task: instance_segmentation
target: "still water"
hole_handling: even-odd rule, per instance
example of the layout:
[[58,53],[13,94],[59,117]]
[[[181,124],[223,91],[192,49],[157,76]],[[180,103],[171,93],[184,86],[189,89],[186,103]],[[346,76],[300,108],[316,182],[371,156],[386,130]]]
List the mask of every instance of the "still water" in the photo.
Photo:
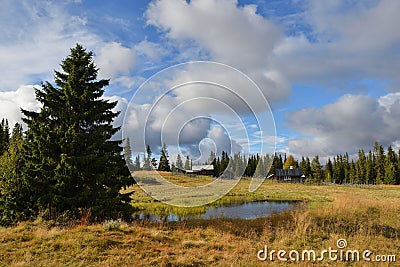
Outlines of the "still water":
[[156,221],[180,221],[196,219],[206,219],[204,220],[221,218],[236,219],[250,219],[266,217],[282,212],[293,209],[298,205],[298,202],[290,201],[263,201],[261,202],[256,202],[234,203],[228,205],[216,207],[210,207],[206,209],[203,213],[180,216],[171,212],[168,215],[162,216],[155,214],[145,213],[141,213],[133,215],[134,218],[137,219]]

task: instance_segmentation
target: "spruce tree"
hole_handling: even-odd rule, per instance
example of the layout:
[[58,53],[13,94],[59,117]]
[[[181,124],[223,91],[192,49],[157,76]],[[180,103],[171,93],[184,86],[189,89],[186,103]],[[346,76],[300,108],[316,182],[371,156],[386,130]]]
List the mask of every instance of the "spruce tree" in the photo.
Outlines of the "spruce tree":
[[7,150],[9,143],[10,139],[9,130],[8,120],[3,118],[0,124],[0,155],[2,155]]
[[328,160],[326,164],[325,177],[325,181],[328,182],[333,182],[333,167],[332,162],[330,158],[328,158]]
[[375,164],[376,183],[379,184],[383,183],[383,182],[385,178],[385,154],[382,145],[377,142],[375,142],[374,146]]
[[134,170],[136,171],[141,170],[141,166],[139,153],[135,158],[134,166]]
[[318,155],[316,155],[313,159],[311,165],[311,169],[312,177],[315,182],[321,182],[323,177],[322,176],[322,166],[320,164]]
[[10,225],[22,220],[28,219],[31,215],[31,208],[29,196],[29,186],[28,182],[22,174],[21,170],[23,166],[23,153],[24,155],[23,147],[22,128],[21,124],[16,123],[13,129],[9,146],[2,156],[0,156],[0,225]]
[[26,134],[26,163],[24,171],[30,182],[31,196],[36,212],[47,208],[57,212],[67,212],[77,214],[80,209],[90,209],[93,218],[102,219],[130,215],[131,210],[129,194],[120,194],[121,188],[131,185],[133,181],[126,167],[120,140],[111,140],[112,136],[120,129],[113,127],[112,122],[118,116],[119,112],[112,112],[118,102],[110,102],[102,98],[104,92],[103,88],[109,84],[109,80],[97,80],[98,69],[93,62],[93,53],[85,50],[81,45],[77,44],[71,51],[70,55],[62,61],[61,66],[62,71],[55,71],[55,86],[47,82],[42,85],[41,89],[36,89],[36,98],[42,105],[39,112],[21,110],[25,116],[24,121],[28,127]]
[[151,161],[151,157],[152,153],[151,149],[149,145],[146,145],[146,155],[144,156],[144,160],[143,169],[146,170],[151,170],[152,168]]
[[187,155],[185,162],[184,168],[186,169],[184,170],[190,170],[191,169],[189,156]]
[[130,171],[131,171],[135,170],[132,158],[132,151],[129,136],[125,141],[125,145],[123,151],[124,151],[124,155],[126,163]]
[[181,156],[182,155],[178,154],[176,162],[176,168],[177,168],[181,170],[184,168]]
[[158,170],[161,171],[165,171],[170,172],[171,170],[169,163],[168,156],[167,147],[165,143],[162,146],[160,159],[159,160]]

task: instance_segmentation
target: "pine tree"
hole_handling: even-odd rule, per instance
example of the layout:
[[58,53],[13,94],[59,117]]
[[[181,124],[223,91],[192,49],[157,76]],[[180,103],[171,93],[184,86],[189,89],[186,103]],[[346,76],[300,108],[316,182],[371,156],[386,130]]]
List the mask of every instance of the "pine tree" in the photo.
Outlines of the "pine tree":
[[207,164],[213,164],[211,163],[215,160],[216,156],[214,151],[210,151],[210,156],[209,154],[208,162],[205,163]]
[[277,168],[278,166],[278,169],[283,169],[283,161],[281,153],[279,156],[278,164]]
[[7,149],[9,145],[10,137],[9,129],[8,120],[3,118],[0,124],[0,155],[2,155]]
[[191,169],[189,156],[187,154],[185,162],[185,167],[184,165],[185,170],[190,170]]
[[75,48],[71,48],[71,54],[61,62],[62,71],[55,71],[55,87],[48,82],[42,84],[42,89],[36,89],[36,98],[42,105],[39,112],[21,110],[25,116],[24,121],[28,127],[26,134],[26,164],[24,171],[30,182],[32,197],[36,212],[47,208],[59,212],[67,211],[76,215],[80,209],[90,209],[93,218],[102,219],[107,217],[130,216],[131,210],[129,194],[120,194],[120,188],[132,185],[133,181],[126,167],[120,140],[110,140],[119,129],[113,127],[112,122],[119,112],[112,112],[118,102],[112,102],[102,99],[104,91],[103,87],[109,84],[109,80],[97,80],[98,70],[93,61],[93,52],[88,52],[78,43]]
[[23,166],[23,153],[24,155],[23,147],[22,128],[21,124],[16,123],[14,127],[9,146],[2,156],[0,156],[0,225],[8,225],[13,224],[19,221],[27,219],[32,215],[30,211],[31,206],[30,201],[29,184],[25,177],[22,175],[21,170]]
[[352,160],[349,166],[350,166],[349,169],[349,182],[352,184],[358,183],[357,180],[357,174],[356,165],[354,161],[355,160]]
[[316,155],[313,159],[311,165],[311,167],[312,177],[314,181],[319,183],[320,182],[322,181],[322,166],[320,164],[318,155]]
[[178,154],[176,162],[176,168],[180,169],[181,170],[184,168],[181,156],[182,155]]
[[358,153],[358,159],[356,163],[356,173],[355,182],[358,183],[365,183],[366,181],[366,157],[364,152],[365,151],[361,149]]
[[389,146],[386,158],[385,165],[385,174],[384,183],[387,184],[396,184],[399,171],[398,169],[397,162],[398,161],[395,153],[393,150],[392,146]]
[[215,177],[219,176],[220,172],[219,173],[220,167],[220,159],[218,156],[215,160],[214,158],[213,164],[214,168],[214,175]]
[[228,166],[229,162],[230,162],[228,154],[224,151],[222,151],[221,160],[220,168],[219,172],[221,173],[225,171],[225,170]]
[[365,174],[366,178],[365,179],[368,184],[374,184],[375,182],[375,171],[373,155],[371,150],[370,150],[367,157],[366,161],[365,170]]
[[136,171],[141,170],[141,166],[139,153],[135,158],[134,166],[134,170]]
[[308,178],[310,177],[312,173],[310,159],[309,161],[309,157],[304,158],[303,156],[302,159],[302,160],[300,164],[300,167],[304,176]]
[[134,165],[132,159],[132,151],[129,136],[125,141],[125,145],[123,150],[124,152],[124,157],[127,165],[130,171],[131,171],[135,170]]
[[151,159],[151,163],[152,169],[157,169],[157,165],[158,165],[157,161],[154,157]]
[[333,182],[333,166],[332,162],[330,158],[328,158],[328,160],[326,164],[325,177],[325,181],[328,182]]
[[160,171],[164,171],[171,172],[171,169],[169,164],[167,148],[166,144],[164,143],[162,146],[160,159],[159,160],[158,170]]
[[374,145],[375,165],[376,183],[379,184],[383,183],[383,182],[385,178],[385,157],[384,150],[382,146],[382,145],[377,142],[376,141]]
[[151,158],[152,153],[151,149],[149,145],[146,145],[146,155],[144,156],[144,160],[143,169],[146,170],[150,170],[152,169]]

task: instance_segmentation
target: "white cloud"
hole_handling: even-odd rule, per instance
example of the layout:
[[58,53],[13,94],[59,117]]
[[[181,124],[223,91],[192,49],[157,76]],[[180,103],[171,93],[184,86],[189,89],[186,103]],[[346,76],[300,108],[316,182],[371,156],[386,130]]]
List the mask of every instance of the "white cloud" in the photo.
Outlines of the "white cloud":
[[168,50],[159,44],[146,40],[144,40],[139,43],[135,45],[135,49],[138,54],[143,56],[149,60],[153,62],[159,62],[162,58],[168,54]]
[[180,51],[184,50],[185,44],[192,48],[194,42],[204,51],[210,55],[211,59],[231,65],[244,71],[258,84],[265,95],[269,100],[278,101],[286,98],[290,92],[290,87],[284,75],[274,68],[269,66],[268,62],[274,48],[282,37],[282,31],[277,25],[257,14],[255,5],[247,5],[239,7],[237,1],[231,0],[218,1],[214,0],[193,0],[189,3],[181,0],[175,0],[169,1],[159,0],[151,3],[146,12],[147,23],[157,27],[166,33],[167,37],[175,42]]
[[[131,69],[135,66],[136,55],[134,49],[123,47],[121,43],[112,42],[105,45],[98,50],[98,54],[96,56],[96,62],[99,68],[100,68],[99,75],[100,78],[112,79],[116,78],[121,75],[125,76],[129,74]],[[131,85],[130,82],[126,83],[126,78],[122,80],[121,79],[116,81],[122,81],[124,85]]]
[[68,54],[69,48],[74,46],[77,42],[82,43],[85,47],[94,48],[100,41],[98,37],[86,30],[84,19],[74,16],[70,16],[64,9],[66,4],[59,3],[55,3],[48,1],[20,1],[4,0],[0,12],[0,71],[4,78],[0,80],[0,90],[8,90],[17,88],[21,85],[28,84],[50,79],[53,75],[52,70],[58,65],[62,58]]
[[385,145],[399,142],[400,138],[398,134],[400,127],[400,94],[389,94],[378,99],[373,98],[365,95],[346,95],[342,97],[334,103],[324,106],[321,109],[309,108],[289,113],[287,115],[288,126],[298,131],[309,138],[298,138],[287,141],[287,152],[292,154],[299,155],[313,156],[317,154],[321,156],[332,156],[339,152],[344,153],[354,154],[361,148],[370,148],[377,141]]
[[[400,23],[400,18],[398,14],[400,10],[400,2],[388,0],[368,1],[326,0],[328,1],[311,0],[305,3],[305,9],[302,22],[308,24],[311,32],[299,33],[295,36],[286,37],[280,44],[275,47],[275,55],[271,57],[272,65],[283,72],[291,82],[302,82],[321,83],[325,86],[340,88],[347,82],[365,79],[373,79],[390,82],[390,89],[395,90],[399,88],[400,80],[397,69],[400,69],[400,38],[397,27]],[[306,33],[309,39],[305,38]]]
[[21,86],[15,91],[0,92],[0,118],[4,118],[8,119],[11,128],[17,122],[22,123],[21,119],[22,115],[20,108],[31,111],[38,111],[41,106],[39,102],[35,100],[35,93],[33,85],[29,85],[25,86]]

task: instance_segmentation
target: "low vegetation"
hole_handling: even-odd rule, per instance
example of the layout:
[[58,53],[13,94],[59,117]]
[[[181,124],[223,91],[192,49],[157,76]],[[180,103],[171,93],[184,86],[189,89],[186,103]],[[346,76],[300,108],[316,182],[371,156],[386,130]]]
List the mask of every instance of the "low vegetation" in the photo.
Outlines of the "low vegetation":
[[[23,222],[13,227],[0,229],[0,260],[4,265],[23,266],[57,266],[61,265],[84,266],[265,266],[270,266],[270,262],[260,262],[257,258],[257,252],[266,245],[271,249],[297,250],[312,249],[319,251],[330,248],[336,249],[336,241],[340,238],[347,239],[348,249],[371,250],[375,254],[388,255],[397,254],[397,264],[400,259],[399,251],[400,245],[400,186],[359,186],[284,184],[266,182],[254,193],[247,192],[249,181],[244,179],[225,197],[219,202],[229,202],[241,199],[251,200],[280,199],[304,200],[305,204],[301,208],[269,217],[250,220],[230,220],[224,219],[158,223],[144,220],[128,223],[116,220],[89,225],[83,220],[69,227],[61,227],[55,222],[39,220],[31,222]],[[168,206],[151,199],[136,185],[129,189],[135,191],[133,205],[138,208],[155,209]],[[325,260],[317,266],[377,266],[376,263],[356,262],[348,263],[339,261],[334,263]],[[296,266],[310,266],[311,262],[301,262]],[[285,265],[275,259],[274,265]],[[386,263],[381,266],[397,266],[393,264]]]

